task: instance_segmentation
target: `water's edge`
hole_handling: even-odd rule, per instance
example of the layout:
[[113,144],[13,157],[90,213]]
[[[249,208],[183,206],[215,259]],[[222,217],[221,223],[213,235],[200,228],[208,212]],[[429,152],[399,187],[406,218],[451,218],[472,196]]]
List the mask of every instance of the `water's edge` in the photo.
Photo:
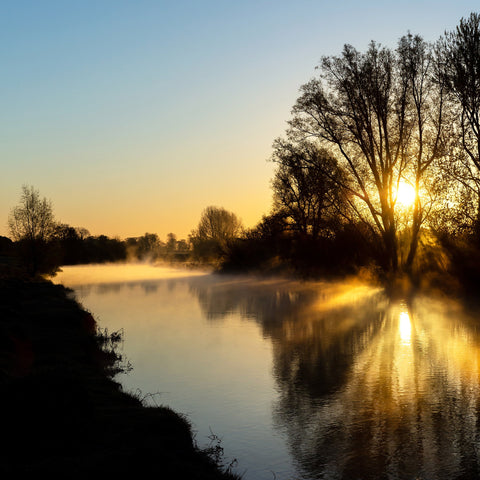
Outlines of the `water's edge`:
[[104,366],[104,354],[95,340],[89,315],[69,294],[69,290],[48,281],[27,281],[14,278],[2,278],[0,282],[0,326],[2,333],[0,384],[4,401],[2,428],[9,444],[2,450],[0,471],[5,474],[63,474],[72,479],[89,473],[128,474],[169,474],[179,478],[194,478],[231,479],[235,477],[222,471],[209,455],[196,447],[188,421],[167,407],[145,407],[138,398],[122,391],[120,385],[109,377]]

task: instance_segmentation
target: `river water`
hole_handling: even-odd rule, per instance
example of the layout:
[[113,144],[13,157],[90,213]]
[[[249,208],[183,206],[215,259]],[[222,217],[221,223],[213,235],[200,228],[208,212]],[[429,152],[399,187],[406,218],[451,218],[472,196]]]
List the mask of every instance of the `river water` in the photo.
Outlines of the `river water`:
[[151,404],[166,405],[187,416],[194,428],[198,445],[204,447],[221,440],[225,463],[246,480],[343,479],[480,479],[480,316],[467,312],[452,300],[424,297],[388,299],[382,290],[357,283],[304,283],[285,280],[221,275],[140,265],[66,266],[54,280],[72,288],[81,304],[93,313],[101,328],[124,332],[122,352],[134,369],[117,377],[125,390],[136,393]]

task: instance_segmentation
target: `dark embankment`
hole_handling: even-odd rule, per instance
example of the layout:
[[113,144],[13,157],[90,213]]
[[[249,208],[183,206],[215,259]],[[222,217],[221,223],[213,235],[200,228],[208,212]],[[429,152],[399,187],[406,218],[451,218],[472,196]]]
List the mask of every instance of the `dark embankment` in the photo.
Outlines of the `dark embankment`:
[[235,477],[226,473],[203,451],[197,448],[188,422],[168,408],[144,406],[139,399],[122,391],[121,387],[110,376],[116,360],[114,352],[107,352],[99,339],[93,318],[70,298],[66,289],[45,281],[31,281],[14,278],[0,278],[0,379],[2,406],[0,410],[3,442],[0,458],[0,474],[5,478],[37,478],[41,474],[47,474],[51,478],[81,478],[94,473],[110,478],[132,476],[131,478],[154,478],[231,479]]

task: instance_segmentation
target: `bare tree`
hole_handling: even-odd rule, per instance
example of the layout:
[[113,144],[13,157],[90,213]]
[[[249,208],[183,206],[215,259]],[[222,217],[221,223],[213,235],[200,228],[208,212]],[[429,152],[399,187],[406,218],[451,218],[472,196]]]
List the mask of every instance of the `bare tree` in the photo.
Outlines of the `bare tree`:
[[336,161],[326,151],[319,149],[317,145],[307,141],[295,142],[278,139],[274,142],[274,152],[271,159],[278,164],[272,184],[274,192],[274,210],[285,212],[292,221],[295,230],[316,239],[322,231],[326,232],[333,219],[337,217],[342,203],[340,182],[341,174]]
[[203,211],[198,225],[194,235],[195,237],[206,240],[215,240],[223,243],[228,240],[236,237],[240,234],[242,227],[242,223],[233,212],[228,211],[222,207],[210,206]]
[[33,274],[37,273],[40,265],[40,257],[45,245],[55,232],[56,224],[53,213],[51,202],[45,198],[40,198],[39,192],[32,186],[23,185],[20,203],[12,209],[8,219],[8,224],[11,235],[15,240],[24,244],[26,248],[28,262],[30,263],[30,267]]
[[242,230],[242,226],[241,222],[234,213],[228,211],[222,207],[208,206],[202,213],[200,220],[196,229],[191,232],[190,239],[193,249],[193,256],[204,261],[216,261],[225,254],[229,242],[239,236]]
[[440,153],[439,145],[442,128],[442,109],[430,109],[431,102],[440,98],[437,84],[429,80],[431,75],[430,48],[420,37],[408,35],[400,40],[398,49],[393,51],[372,42],[365,54],[346,44],[340,57],[323,57],[320,67],[320,77],[312,80],[301,88],[302,93],[293,109],[294,117],[290,124],[296,135],[316,138],[337,160],[348,174],[348,180],[344,185],[349,193],[351,210],[382,240],[387,268],[395,272],[399,265],[399,222],[397,194],[401,181],[412,182],[416,189],[415,220],[410,221],[411,235],[410,251],[406,263],[413,263],[420,227],[426,215],[418,192],[429,168]]
[[439,76],[446,84],[448,91],[452,96],[456,105],[458,112],[456,123],[462,149],[452,153],[452,159],[457,161],[449,164],[449,171],[463,186],[472,190],[477,197],[477,231],[480,231],[480,14],[472,13],[467,19],[462,18],[455,31],[445,33],[444,37],[440,39],[439,46],[438,62],[440,69]]
[[45,198],[41,199],[38,191],[32,186],[23,185],[20,204],[13,208],[9,216],[8,221],[9,230],[14,240],[18,241],[23,239],[44,241],[48,240],[55,230],[56,224],[54,219],[52,206],[50,201]]

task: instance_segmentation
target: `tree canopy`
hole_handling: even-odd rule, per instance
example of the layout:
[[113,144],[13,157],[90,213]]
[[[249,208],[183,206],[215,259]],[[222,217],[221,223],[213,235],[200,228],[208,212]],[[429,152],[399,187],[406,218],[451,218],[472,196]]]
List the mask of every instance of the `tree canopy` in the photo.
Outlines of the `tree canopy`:
[[22,247],[22,255],[32,274],[36,274],[41,269],[46,268],[47,259],[48,255],[46,254],[47,244],[55,232],[56,224],[53,213],[53,209],[50,201],[45,198],[41,198],[38,190],[31,186],[23,185],[22,192],[19,204],[11,210],[8,220],[8,226],[13,239],[21,243]]
[[241,222],[235,214],[222,207],[211,206],[204,208],[196,230],[193,232],[192,236],[204,240],[214,240],[223,243],[228,240],[234,238],[240,234],[242,227]]
[[42,241],[46,241],[52,236],[55,231],[56,225],[51,202],[45,198],[40,198],[39,191],[32,186],[23,185],[22,190],[21,198],[18,205],[12,209],[8,219],[8,224],[11,235],[15,240]]
[[[432,59],[432,47],[420,37],[409,34],[400,39],[397,49],[393,50],[372,42],[364,54],[346,44],[340,56],[323,57],[319,67],[320,75],[301,87],[301,94],[293,108],[293,118],[290,122],[290,136],[302,139],[313,139],[337,161],[345,175],[337,184],[345,191],[351,214],[364,223],[382,240],[386,267],[396,272],[399,265],[409,268],[415,257],[420,229],[428,213],[430,199],[420,193],[428,181],[428,172],[437,158],[441,155],[443,146],[443,89],[440,83],[434,81],[434,67]],[[398,199],[399,186],[405,181],[415,187],[415,198],[412,213],[408,219],[402,214]],[[402,256],[398,229],[402,223],[402,229],[408,229],[409,243],[406,254]]]

